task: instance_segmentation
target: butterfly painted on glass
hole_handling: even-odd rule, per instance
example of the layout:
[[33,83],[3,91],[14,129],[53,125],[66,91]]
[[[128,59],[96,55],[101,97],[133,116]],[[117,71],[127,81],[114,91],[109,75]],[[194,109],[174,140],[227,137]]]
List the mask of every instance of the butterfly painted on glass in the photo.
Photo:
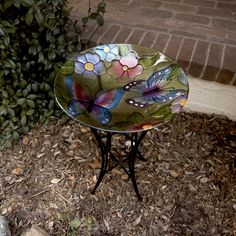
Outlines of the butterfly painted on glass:
[[93,97],[87,94],[85,90],[76,82],[72,78],[71,76],[66,76],[66,86],[68,94],[72,99],[68,102],[67,106],[67,110],[70,115],[74,117],[82,114],[87,112],[94,118],[103,125],[108,125],[112,117],[110,110],[116,107],[119,103],[124,93],[124,88],[112,89],[105,91],[99,92]]
[[173,67],[170,65],[164,68],[153,72],[153,74],[147,79],[149,80],[142,80],[134,81],[124,86],[125,91],[129,91],[136,92],[137,96],[132,98],[126,99],[126,103],[133,106],[142,108],[148,106],[149,106],[157,102],[158,103],[164,103],[170,101],[171,101],[184,94],[185,90],[169,88],[165,87],[172,81],[169,78],[169,77],[173,70]]

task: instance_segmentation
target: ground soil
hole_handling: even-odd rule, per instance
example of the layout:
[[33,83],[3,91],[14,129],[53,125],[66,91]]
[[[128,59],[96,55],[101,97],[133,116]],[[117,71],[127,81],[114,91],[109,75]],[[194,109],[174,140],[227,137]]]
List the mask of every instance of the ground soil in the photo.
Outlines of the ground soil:
[[[81,126],[74,121],[59,121],[46,126],[39,126],[34,129],[10,150],[0,152],[0,213],[6,216],[9,221],[13,235],[19,235],[33,224],[38,224],[52,235],[92,235],[96,236],[135,235],[146,236],[181,235],[236,235],[236,123],[222,117],[193,113],[183,113],[175,118],[170,122],[148,133],[141,146],[140,150],[148,160],[146,162],[136,161],[136,172],[139,189],[143,198],[142,202],[138,201],[131,184],[123,170],[118,168],[107,174],[94,195],[90,194],[99,173],[99,151],[96,146],[96,142],[88,128]],[[129,142],[125,142],[124,137],[117,135],[113,141],[113,152],[123,156],[129,148]]]

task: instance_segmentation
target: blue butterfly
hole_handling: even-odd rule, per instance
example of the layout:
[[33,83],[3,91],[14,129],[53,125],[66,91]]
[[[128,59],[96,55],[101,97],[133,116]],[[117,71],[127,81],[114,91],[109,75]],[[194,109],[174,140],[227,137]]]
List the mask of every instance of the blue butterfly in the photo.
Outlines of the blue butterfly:
[[87,95],[85,91],[78,83],[73,80],[71,76],[66,76],[65,80],[66,84],[67,91],[69,95],[72,99],[68,102],[67,107],[68,112],[71,116],[75,117],[87,112],[90,115],[103,125],[108,125],[112,117],[110,110],[116,107],[119,103],[124,93],[124,88],[112,89],[106,91],[97,93],[94,97]]
[[124,86],[125,91],[129,91],[136,92],[137,96],[132,98],[126,99],[126,103],[133,106],[138,107],[144,107],[149,106],[157,102],[158,103],[164,103],[170,101],[171,101],[182,95],[184,95],[185,91],[180,89],[165,88],[171,80],[169,78],[170,74],[172,73],[173,69],[171,65],[168,66],[160,70],[154,72],[148,79],[149,80],[141,80],[132,82]]

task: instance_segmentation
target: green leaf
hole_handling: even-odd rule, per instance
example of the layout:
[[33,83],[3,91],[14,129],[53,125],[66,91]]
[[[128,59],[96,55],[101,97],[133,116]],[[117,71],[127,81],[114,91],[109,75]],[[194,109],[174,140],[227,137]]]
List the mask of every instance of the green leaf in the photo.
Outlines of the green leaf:
[[96,16],[96,21],[99,26],[103,26],[104,24],[104,20],[103,16],[99,15]]
[[57,0],[52,0],[52,4],[56,7],[59,3],[59,1]]
[[17,104],[20,105],[22,105],[26,103],[26,98],[21,98],[17,100]]
[[71,221],[69,225],[71,226],[69,227],[76,229],[81,226],[81,220],[79,218],[75,218],[75,219]]
[[83,17],[82,19],[82,23],[85,24],[89,23],[88,22],[88,17]]
[[12,146],[12,145],[11,141],[7,140],[8,141],[4,141],[3,146],[5,148],[11,148]]
[[48,55],[49,60],[54,60],[56,58],[56,54],[54,50],[51,50]]
[[92,227],[92,219],[89,215],[88,217],[86,217],[83,224],[86,226],[89,231],[91,231]]
[[35,108],[35,104],[33,100],[27,100],[27,103],[30,107]]
[[44,62],[44,56],[42,52],[40,52],[39,55],[38,63],[40,63]]
[[91,19],[95,20],[98,14],[94,12],[90,14],[89,17]]
[[12,0],[5,0],[4,2],[4,6],[5,10],[11,6],[12,4]]
[[18,0],[13,0],[13,3],[15,7],[19,9],[20,7],[20,1]]
[[34,99],[38,96],[35,94],[31,94],[26,97],[29,99]]
[[30,116],[34,114],[35,112],[35,110],[31,109],[27,111],[26,114],[28,116]]
[[105,13],[106,2],[104,1],[103,1],[99,3],[97,7],[97,12],[100,12]]
[[132,114],[128,116],[127,120],[134,123],[137,123],[143,120],[143,118],[144,118],[142,114],[137,112],[133,112]]
[[143,65],[144,69],[146,69],[154,66],[157,61],[160,57],[160,54],[158,53],[150,55],[146,55],[142,57],[140,57],[139,62],[139,63]]
[[30,8],[28,12],[27,12],[25,16],[25,20],[26,24],[30,26],[32,24],[33,20],[33,15],[32,8]]
[[5,35],[5,33],[1,27],[0,28],[0,35]]
[[27,119],[25,115],[23,117],[22,115],[21,122],[22,126],[25,126],[27,121]]
[[10,37],[9,36],[5,36],[4,38],[3,36],[3,42],[5,46],[9,46],[10,41]]
[[21,0],[21,4],[26,7],[28,7],[32,6],[33,2],[32,0]]
[[169,116],[167,115],[171,114],[171,110],[169,105],[166,105],[162,107],[153,113],[152,112],[151,117],[155,118],[156,119],[162,119],[166,117],[164,116]]
[[9,113],[11,117],[14,117],[15,115],[15,111],[11,108],[7,108],[7,112]]
[[4,107],[0,107],[0,115],[2,116],[7,114],[7,109]]
[[39,8],[35,13],[35,17],[39,25],[42,25],[44,22],[44,18]]
[[9,97],[8,93],[4,90],[2,90],[2,95],[4,98],[8,98]]
[[64,75],[73,74],[74,72],[74,63],[70,61],[67,62],[61,67],[60,72],[61,73]]
[[18,140],[20,138],[20,134],[16,131],[13,131],[13,136],[15,140]]

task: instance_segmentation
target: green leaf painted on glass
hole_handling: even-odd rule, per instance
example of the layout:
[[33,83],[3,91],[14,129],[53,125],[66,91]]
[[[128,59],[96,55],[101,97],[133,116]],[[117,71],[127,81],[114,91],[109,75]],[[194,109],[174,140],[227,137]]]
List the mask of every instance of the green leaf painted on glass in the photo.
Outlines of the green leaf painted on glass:
[[160,54],[158,53],[157,53],[150,55],[146,55],[142,57],[139,58],[139,63],[143,65],[144,69],[146,69],[154,66],[159,58],[160,58]]
[[61,67],[60,72],[61,73],[65,75],[72,74],[74,73],[74,62],[68,61],[70,62],[67,62]]
[[118,45],[119,51],[119,55],[124,56],[131,52],[132,49],[130,45]]
[[165,105],[167,106],[164,106],[159,109],[150,115],[152,117],[156,119],[162,119],[167,115],[171,113],[171,110],[169,105]]
[[164,121],[168,121],[173,118],[173,116],[176,114],[172,113],[168,113],[170,114],[166,114],[164,117]]
[[143,120],[144,116],[140,113],[137,112],[133,112],[132,114],[127,117],[127,120],[133,123],[137,123]]

